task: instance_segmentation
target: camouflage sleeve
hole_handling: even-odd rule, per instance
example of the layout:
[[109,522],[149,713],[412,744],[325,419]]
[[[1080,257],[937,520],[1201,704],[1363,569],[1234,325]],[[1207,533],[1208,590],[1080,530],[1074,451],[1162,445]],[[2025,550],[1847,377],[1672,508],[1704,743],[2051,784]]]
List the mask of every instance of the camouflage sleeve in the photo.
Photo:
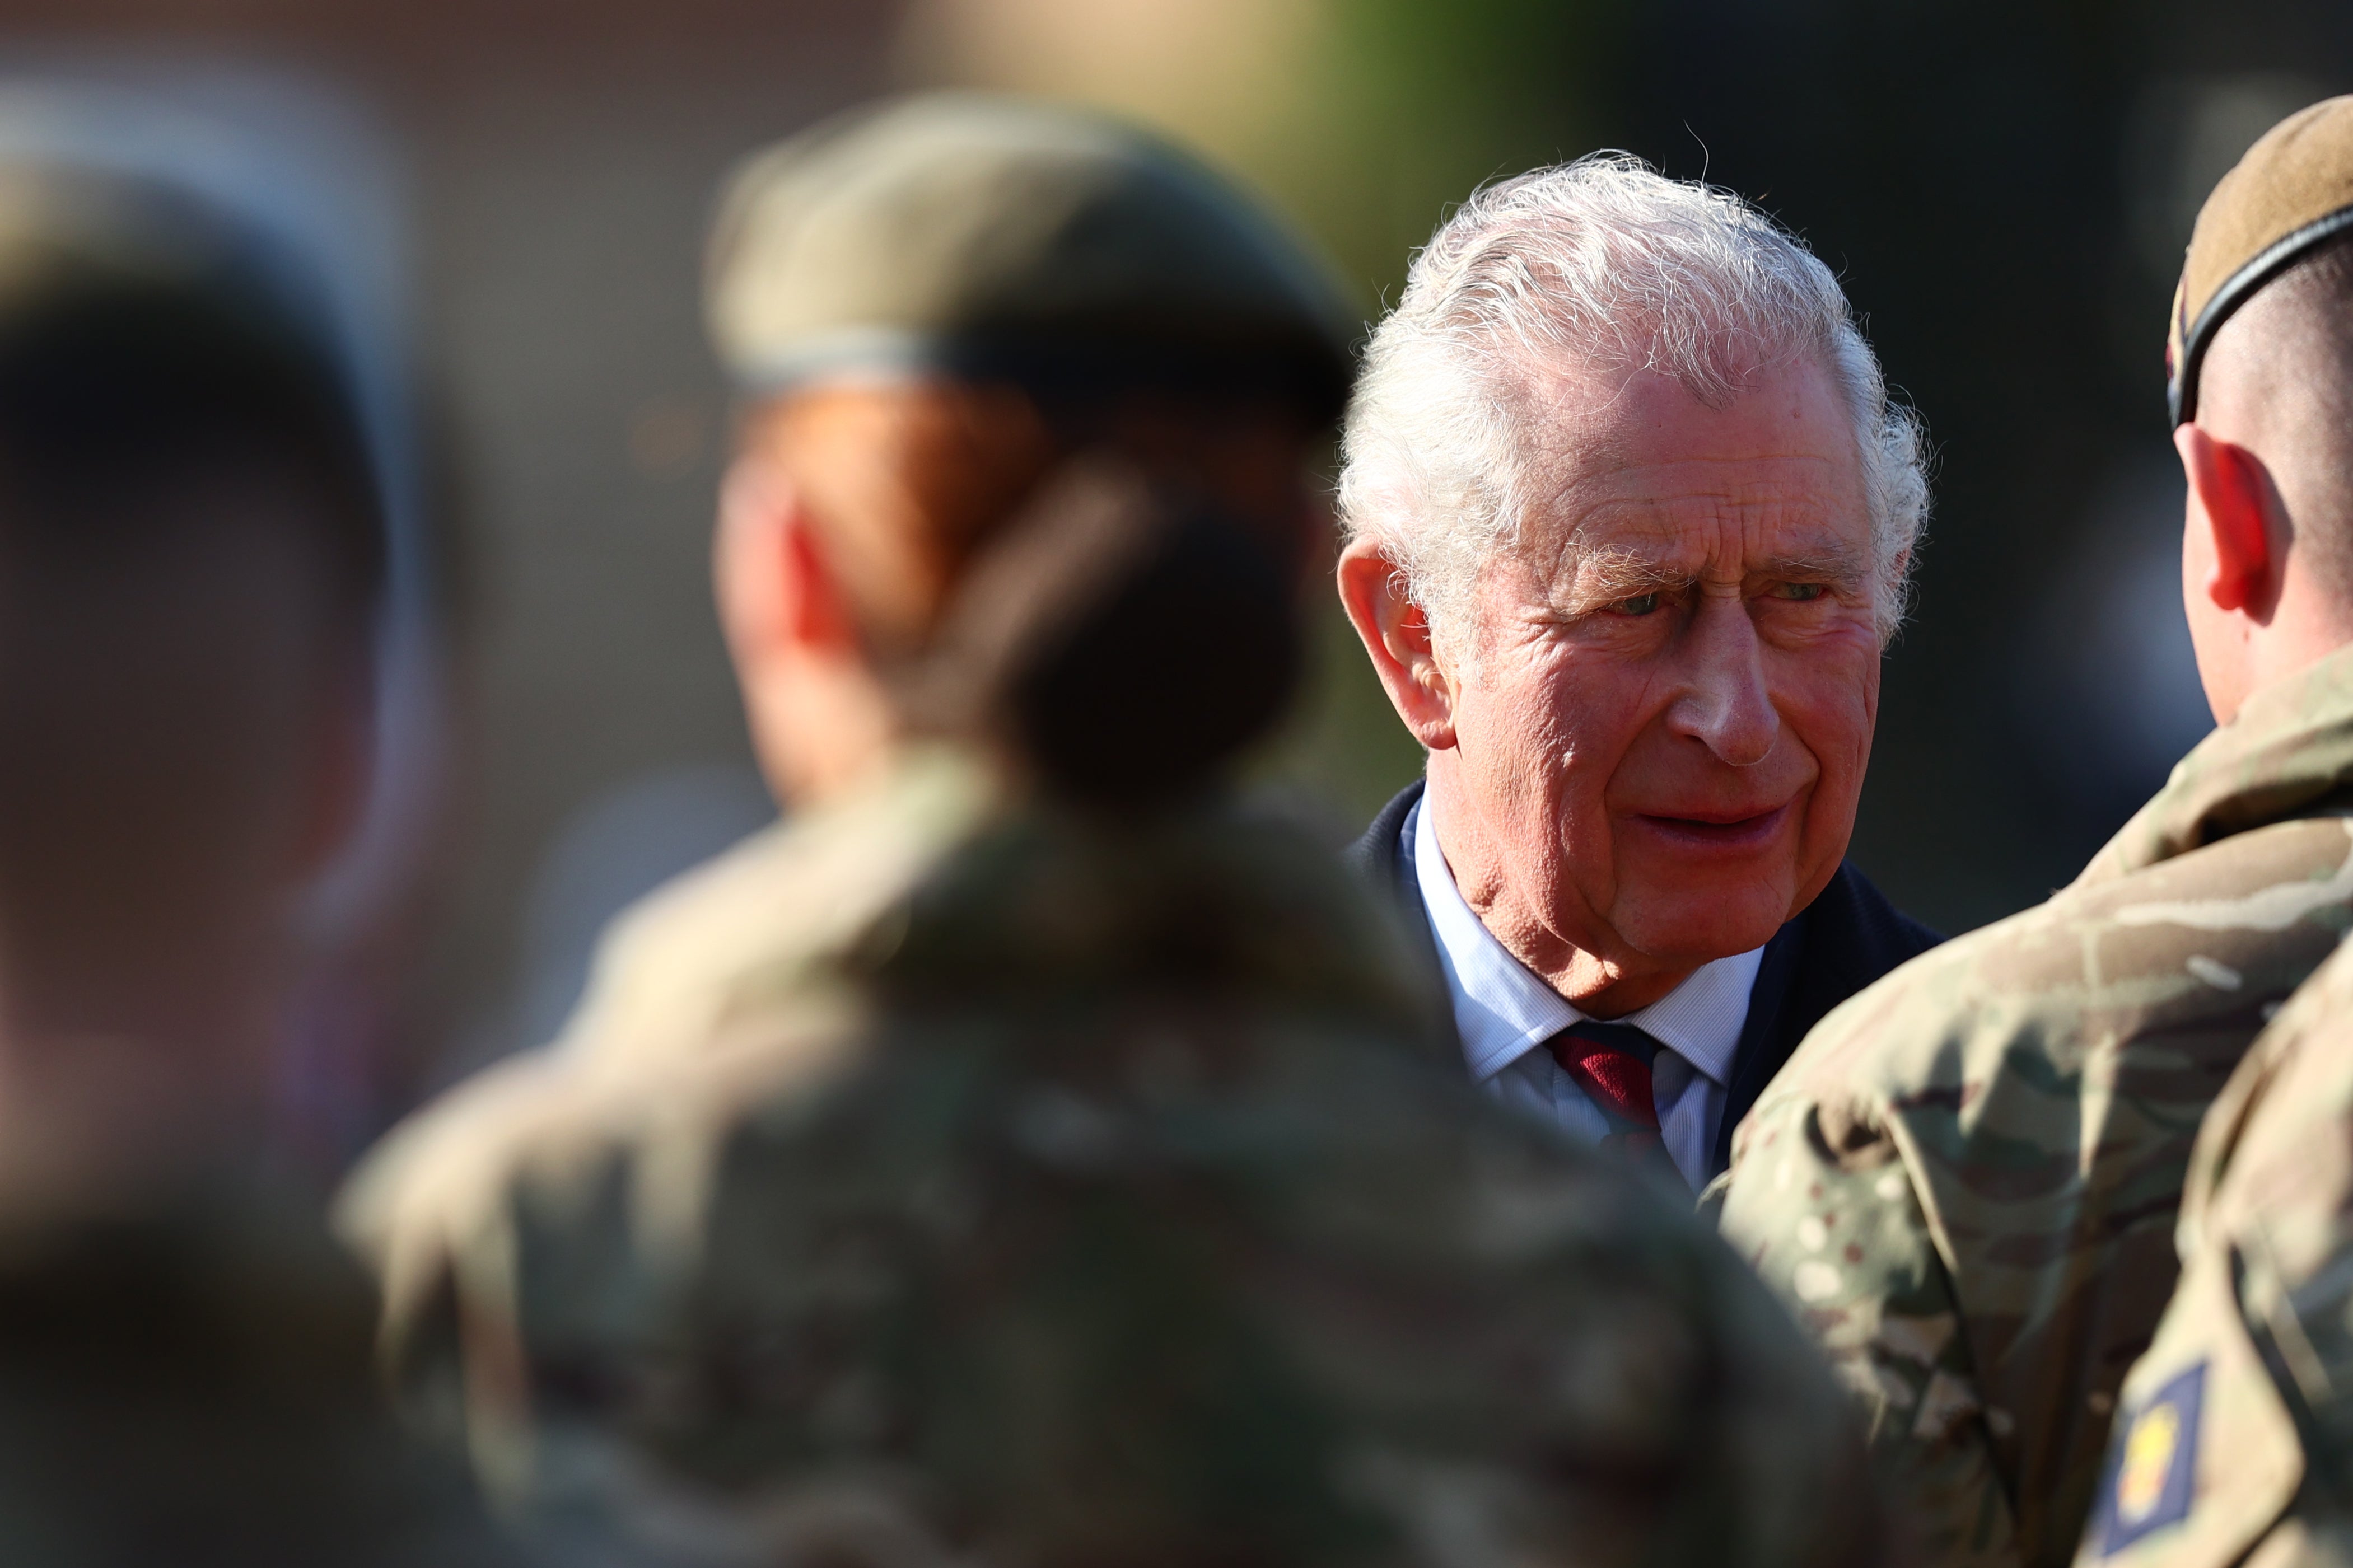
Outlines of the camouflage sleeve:
[[[2274,1568],[2292,1563],[2346,1561],[2319,1550],[2306,1535],[2340,1531],[2347,1519],[2327,1466],[2308,1479],[2306,1448],[2313,1423],[2297,1419],[2300,1390],[2293,1375],[2283,1379],[2276,1325],[2288,1322],[2291,1341],[2305,1340],[2302,1324],[2275,1310],[2283,1304],[2270,1258],[2253,1258],[2225,1243],[2191,1257],[2154,1343],[2136,1365],[2124,1388],[2107,1459],[2077,1561],[2081,1568],[2200,1568],[2253,1561]],[[2242,1302],[2242,1283],[2258,1300]]]
[[2344,947],[2293,999],[2251,1050],[2201,1124],[2179,1229],[2183,1274],[2152,1344],[2127,1377],[2095,1504],[2077,1561],[2081,1568],[2193,1568],[2249,1561],[2268,1567],[2353,1561],[2353,947]]
[[1861,1411],[1876,1470],[1923,1559],[1953,1568],[2017,1563],[2018,1545],[2011,1507],[1996,1466],[1986,1405],[1978,1391],[1953,1285],[1894,1136],[1865,1113],[1786,1095],[1761,1104],[1742,1132],[1740,1151],[1723,1195],[1722,1231],[1818,1342]]

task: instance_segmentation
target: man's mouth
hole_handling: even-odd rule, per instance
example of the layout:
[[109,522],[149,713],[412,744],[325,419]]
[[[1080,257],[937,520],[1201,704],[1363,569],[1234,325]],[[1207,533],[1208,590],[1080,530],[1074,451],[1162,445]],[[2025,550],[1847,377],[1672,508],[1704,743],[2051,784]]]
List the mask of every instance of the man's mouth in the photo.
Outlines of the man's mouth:
[[1749,849],[1763,847],[1776,836],[1791,812],[1788,803],[1761,811],[1697,811],[1687,814],[1639,814],[1636,819],[1667,840],[1693,848],[1720,851]]

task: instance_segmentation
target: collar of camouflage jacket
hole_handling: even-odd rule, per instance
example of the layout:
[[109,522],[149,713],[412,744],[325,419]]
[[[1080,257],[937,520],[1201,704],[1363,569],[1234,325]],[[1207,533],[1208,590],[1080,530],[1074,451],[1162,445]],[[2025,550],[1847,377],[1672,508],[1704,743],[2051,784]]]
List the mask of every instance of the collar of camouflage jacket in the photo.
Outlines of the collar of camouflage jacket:
[[1282,817],[1212,795],[1187,805],[1136,814],[1097,814],[1035,802],[962,847],[916,889],[871,946],[860,982],[898,1007],[1020,1012],[1116,995],[1184,999],[1202,1009],[1239,1004],[1246,1015],[1337,1021],[1367,1037],[1406,1037],[1419,1057],[1437,1047],[1444,999],[1405,946],[1400,930],[1328,847]]
[[2348,647],[2251,696],[2232,723],[2220,727],[2177,764],[2166,785],[2095,856],[2074,885],[2081,887],[2126,876],[2235,834],[2337,805],[2353,812],[2353,647]]
[[885,771],[838,799],[787,816],[643,899],[614,921],[601,944],[586,993],[556,1044],[569,1057],[610,1064],[638,1058],[666,1062],[692,1043],[720,1037],[733,1019],[768,1011],[824,984],[844,954],[857,949],[913,887],[1002,807],[1002,788],[997,773],[961,748],[928,743],[904,748]]

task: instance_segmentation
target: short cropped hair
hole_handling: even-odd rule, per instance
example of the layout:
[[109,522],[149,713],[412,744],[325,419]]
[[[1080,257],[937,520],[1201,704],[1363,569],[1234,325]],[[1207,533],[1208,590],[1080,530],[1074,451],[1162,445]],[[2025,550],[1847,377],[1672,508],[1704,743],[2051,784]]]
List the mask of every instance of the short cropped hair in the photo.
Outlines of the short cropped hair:
[[1529,395],[1543,373],[1563,369],[1616,375],[1648,370],[1670,375],[1710,406],[1730,402],[1757,369],[1808,357],[1828,371],[1852,416],[1875,549],[1874,602],[1882,637],[1891,637],[1905,613],[1909,563],[1928,511],[1924,428],[1911,409],[1890,402],[1880,367],[1830,269],[1762,212],[1728,192],[1668,178],[1625,153],[1599,153],[1488,185],[1458,208],[1413,260],[1402,298],[1371,336],[1345,426],[1338,503],[1348,537],[1375,541],[1404,574],[1408,591],[1443,637],[1458,630],[1479,574],[1499,552],[1519,547],[1546,451]]
[[234,276],[176,276],[111,265],[106,258],[48,254],[0,289],[0,548],[22,572],[103,560],[135,561],[148,531],[203,526],[204,511],[164,504],[173,494],[222,475],[266,472],[297,487],[309,503],[300,514],[304,544],[338,625],[365,635],[386,569],[385,531],[374,465],[348,384],[304,323],[250,280]]
[[2246,436],[2270,468],[2294,521],[2293,553],[2333,604],[2353,611],[2353,236],[2341,236],[2310,249],[2245,302],[2213,335],[2200,376],[2200,419],[2206,423],[2233,407],[2259,422]]

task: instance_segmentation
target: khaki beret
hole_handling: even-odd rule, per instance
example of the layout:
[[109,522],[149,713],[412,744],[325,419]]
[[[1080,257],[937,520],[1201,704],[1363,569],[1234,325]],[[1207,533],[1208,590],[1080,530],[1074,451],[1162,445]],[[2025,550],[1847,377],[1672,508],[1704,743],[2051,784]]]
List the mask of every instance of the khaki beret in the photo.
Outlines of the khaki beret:
[[2353,96],[2331,98],[2292,115],[2263,136],[2216,186],[2197,218],[2174,302],[2168,345],[2168,399],[2175,426],[2195,418],[2200,363],[2217,330],[2247,299],[2304,256],[2353,226]]
[[1144,132],[1096,114],[993,95],[936,92],[852,110],[751,157],[727,183],[707,252],[708,322],[718,353],[739,387],[759,395],[842,370],[904,369],[1091,388],[1108,381],[1167,380],[1229,386],[1241,378],[1296,397],[1319,419],[1335,416],[1344,402],[1361,319],[1330,270],[1303,240],[1209,168]]

